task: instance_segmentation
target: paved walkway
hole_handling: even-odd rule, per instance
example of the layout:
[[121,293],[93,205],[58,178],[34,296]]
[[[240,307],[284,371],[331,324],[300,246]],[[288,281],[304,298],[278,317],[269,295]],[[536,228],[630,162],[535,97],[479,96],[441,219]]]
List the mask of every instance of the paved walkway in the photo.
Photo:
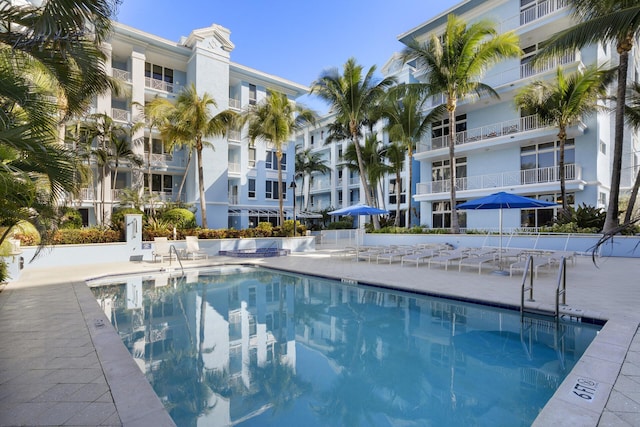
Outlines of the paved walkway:
[[[24,271],[19,280],[8,285],[0,294],[0,426],[31,425],[172,426],[173,422],[96,303],[84,280],[110,274],[155,271],[162,265],[143,262],[110,264],[68,268],[33,269]],[[568,272],[568,312],[609,321],[537,419],[535,426],[640,426],[640,338],[638,334],[640,290],[638,283],[640,259],[603,258],[597,267],[588,258],[582,258]],[[519,306],[521,278],[477,273],[477,269],[465,269],[461,272],[442,269],[357,262],[340,259],[325,250],[277,258],[259,259],[252,262],[286,270],[327,276],[359,282]],[[536,282],[535,303],[539,308],[550,309],[554,300],[556,273],[543,271]],[[591,400],[577,399],[572,391],[577,381],[586,378],[597,383]],[[217,257],[212,261],[188,261],[189,266],[228,263],[247,263],[247,259]]]

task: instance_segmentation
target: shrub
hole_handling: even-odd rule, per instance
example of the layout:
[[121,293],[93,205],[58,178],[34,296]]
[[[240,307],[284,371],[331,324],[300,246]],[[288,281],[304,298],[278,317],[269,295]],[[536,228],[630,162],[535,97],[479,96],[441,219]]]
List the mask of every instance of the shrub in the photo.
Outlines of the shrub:
[[254,230],[255,230],[255,235],[258,237],[271,237],[273,234],[273,225],[269,222],[260,222]]
[[145,221],[146,217],[143,212],[135,208],[119,208],[112,213],[111,218],[111,228],[123,232],[126,228],[124,219],[126,214],[143,214],[143,222]]
[[334,222],[329,223],[327,227],[327,229],[331,230],[338,229],[353,229],[355,228],[353,222],[353,217],[349,216],[344,216],[341,220]]
[[[41,240],[40,234],[34,225],[26,221],[21,221],[15,226],[14,226],[12,231],[10,231],[9,236],[13,233],[14,238],[20,240],[22,246],[34,246],[40,244]],[[5,231],[0,228],[1,233]]]
[[120,232],[116,230],[96,228],[87,228],[83,229],[61,229],[56,231],[53,235],[52,244],[78,244],[101,243],[110,243],[122,241]]
[[160,217],[162,220],[168,222],[170,225],[179,229],[187,228],[191,228],[191,229],[196,227],[196,219],[195,214],[187,209],[183,208],[173,208],[163,212]]
[[604,209],[586,205],[584,203],[576,209],[572,207],[568,207],[568,209],[560,213],[556,219],[554,226],[557,225],[563,225],[575,223],[577,230],[586,229],[599,231],[603,229],[606,217],[606,213]]
[[67,207],[64,210],[61,217],[60,228],[65,229],[81,229],[83,224],[82,223],[82,217],[79,211],[75,209]]

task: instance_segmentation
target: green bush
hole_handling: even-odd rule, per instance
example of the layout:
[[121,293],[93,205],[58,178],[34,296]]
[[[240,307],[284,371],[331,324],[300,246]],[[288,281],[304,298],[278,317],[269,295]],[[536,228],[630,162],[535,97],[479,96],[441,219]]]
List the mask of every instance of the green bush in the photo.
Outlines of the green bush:
[[87,228],[83,229],[61,229],[56,231],[53,236],[52,243],[57,245],[62,244],[79,244],[102,243],[110,243],[122,241],[120,232],[116,230],[96,228]]
[[[293,220],[285,220],[284,224],[280,228],[280,236],[283,237],[293,236],[293,229],[294,225]],[[306,226],[301,225],[299,221],[296,221],[296,236],[301,236],[306,234]]]
[[259,222],[256,228],[254,229],[257,237],[271,237],[273,234],[273,225],[269,222]]
[[147,219],[143,212],[135,208],[131,208],[127,207],[128,208],[120,208],[114,211],[111,216],[111,228],[115,230],[123,232],[126,228],[125,223],[125,215],[130,214],[143,214],[143,222]]
[[339,221],[331,222],[328,224],[327,229],[331,230],[340,229],[353,229],[355,228],[353,222],[353,217],[349,216],[344,216],[346,217],[342,217]]
[[8,267],[6,263],[3,259],[0,259],[0,283],[3,283],[7,281],[9,277],[8,271]]
[[67,207],[64,210],[61,217],[60,228],[65,229],[81,229],[83,225],[82,222],[82,217],[80,213],[77,209]]
[[163,212],[160,217],[164,221],[168,222],[170,225],[179,229],[188,228],[196,228],[196,219],[195,214],[187,209],[183,208],[173,208]]
[[572,207],[568,207],[568,209],[560,213],[556,219],[554,226],[557,225],[567,225],[573,223],[578,230],[586,229],[599,231],[603,229],[606,217],[606,213],[604,209],[586,205],[584,203],[576,209]]

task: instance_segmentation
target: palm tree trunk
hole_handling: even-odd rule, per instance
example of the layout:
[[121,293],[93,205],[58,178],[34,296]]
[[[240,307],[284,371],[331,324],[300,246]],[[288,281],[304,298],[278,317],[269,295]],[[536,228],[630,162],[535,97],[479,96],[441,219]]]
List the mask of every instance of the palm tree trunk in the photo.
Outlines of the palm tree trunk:
[[408,149],[408,167],[409,175],[408,173],[407,195],[408,217],[407,224],[407,228],[411,228],[412,224],[412,175],[413,175],[412,168],[413,170],[412,163],[413,152],[412,147],[412,142],[410,142]]
[[625,50],[621,45],[623,43],[618,43],[619,63],[617,74],[617,88],[615,118],[614,149],[612,169],[611,187],[608,204],[605,222],[603,232],[607,233],[611,232],[617,228],[619,212],[618,208],[621,176],[623,142],[624,120],[624,113],[626,97],[626,88],[629,50]]
[[626,225],[630,224],[632,220],[632,216],[637,197],[638,192],[640,189],[640,168],[639,168],[636,176],[632,190],[630,196],[625,214],[624,223]]
[[566,132],[564,126],[560,126],[560,131],[558,135],[560,144],[559,149],[559,170],[560,190],[562,202],[562,212],[565,213],[568,207],[567,203],[566,190],[565,163],[565,152]]
[[457,179],[456,174],[455,153],[456,133],[455,113],[456,107],[456,100],[450,98],[447,103],[447,107],[449,114],[449,134],[450,138],[449,149],[450,171],[450,187],[451,221],[451,233],[455,234],[459,234],[459,226],[457,210],[455,209],[456,205],[456,183]]
[[399,227],[400,223],[401,203],[401,175],[400,171],[396,171],[396,193],[397,201],[396,199],[397,204],[396,211],[396,216],[394,222],[394,226]]
[[178,201],[182,201],[182,193],[185,182],[186,182],[187,172],[189,169],[192,158],[191,154],[189,154],[188,157],[184,175],[183,176],[178,192]]
[[[365,198],[366,202],[369,206],[374,206],[371,199],[370,191],[368,183],[367,183],[364,165],[362,158],[361,148],[358,141],[357,134],[353,133],[352,136],[352,141],[355,146],[356,153],[361,182],[363,186],[363,190],[365,194]],[[373,215],[372,218],[373,218],[374,228],[376,230],[380,229],[380,225],[379,220],[377,215]]]
[[[278,172],[278,191],[279,213],[279,225],[282,227],[284,224],[284,215],[283,198],[283,194],[286,189],[282,185],[282,170],[281,166],[282,150],[277,148],[276,153]],[[274,144],[278,146],[280,144]]]
[[202,223],[202,227],[207,230],[208,227],[206,213],[206,206],[204,186],[204,176],[202,162],[202,142],[198,139],[196,146],[197,163],[198,171],[199,188],[200,204]]

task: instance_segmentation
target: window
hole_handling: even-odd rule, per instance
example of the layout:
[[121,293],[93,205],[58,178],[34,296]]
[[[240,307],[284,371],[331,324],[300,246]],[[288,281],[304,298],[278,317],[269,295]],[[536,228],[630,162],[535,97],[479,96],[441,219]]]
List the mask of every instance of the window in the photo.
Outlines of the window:
[[[265,183],[265,198],[267,199],[278,200],[279,198],[279,191],[278,182],[276,181],[267,180]],[[282,199],[286,201],[286,191],[283,191],[282,195]]]
[[248,198],[255,198],[256,196],[256,180],[252,178],[249,178],[248,181]]
[[159,65],[152,64],[148,62],[145,62],[145,77],[166,82],[167,83],[174,83],[174,70],[172,69],[163,67]]
[[[558,165],[559,159],[559,142],[544,143],[521,147],[521,184],[528,184],[557,181],[559,177]],[[565,143],[564,156],[565,154],[565,179],[575,179],[575,144],[573,139],[568,139]]]
[[[432,144],[434,148],[442,148],[448,146],[448,139],[445,137],[449,135],[449,119],[443,119],[443,120],[432,123],[431,128]],[[463,114],[456,116],[456,140],[461,141],[463,136],[461,133],[467,130],[467,114]]]
[[[557,207],[533,209],[521,209],[521,227],[527,228],[530,227],[540,227],[552,225],[554,221],[557,211],[561,206]],[[528,197],[548,202],[563,204],[559,193],[551,193],[547,194],[532,195]],[[575,203],[575,194],[571,193],[567,193],[567,204],[572,207]]]
[[[277,170],[278,167],[277,162],[277,156],[275,151],[267,151],[266,156],[265,167],[266,169],[270,169]],[[281,167],[283,171],[286,171],[286,153],[282,153],[281,163]]]
[[343,193],[342,191],[338,191],[337,195],[338,197],[338,204],[341,205],[343,201]]
[[313,145],[314,145],[314,135],[311,135],[310,138],[310,144]]
[[249,84],[249,104],[251,105],[255,105],[257,101],[257,89],[255,85],[253,84]]
[[248,150],[248,167],[253,168],[255,167],[256,163],[256,149],[252,147],[251,146]]
[[606,155],[607,153],[607,144],[602,140],[600,140],[599,148],[601,153]]
[[[152,191],[157,192],[162,192],[168,194],[172,194],[173,182],[173,175],[156,174],[152,174],[151,179],[151,187]],[[144,174],[144,186],[148,188],[148,174]]]
[[400,194],[400,203],[406,203],[406,194],[405,185],[402,179],[398,188],[396,179],[390,179],[389,184],[389,204],[397,204],[397,199],[398,191]]
[[[432,167],[432,192],[443,192],[450,191],[450,164],[449,160],[445,160],[441,161],[433,162]],[[467,188],[467,161],[466,157],[461,157],[456,159],[456,187],[459,191]]]
[[[438,202],[432,202],[432,228],[449,228],[451,225],[451,205],[450,201],[442,201]],[[465,229],[466,225],[466,213],[462,211],[458,211],[458,216],[459,226]],[[460,204],[465,202],[462,200],[457,200],[457,201]]]

